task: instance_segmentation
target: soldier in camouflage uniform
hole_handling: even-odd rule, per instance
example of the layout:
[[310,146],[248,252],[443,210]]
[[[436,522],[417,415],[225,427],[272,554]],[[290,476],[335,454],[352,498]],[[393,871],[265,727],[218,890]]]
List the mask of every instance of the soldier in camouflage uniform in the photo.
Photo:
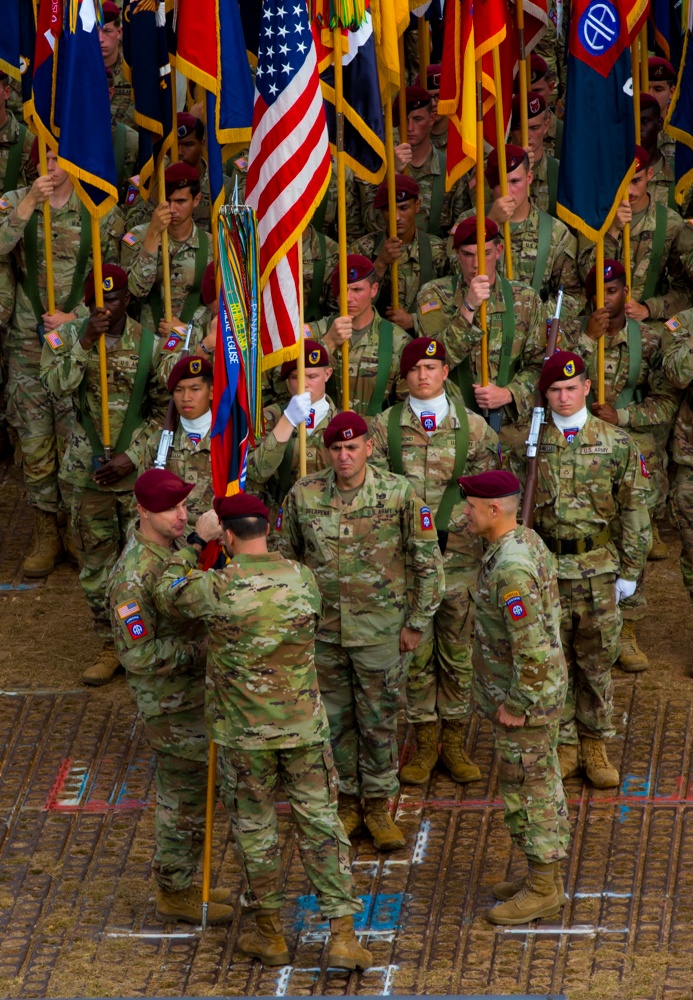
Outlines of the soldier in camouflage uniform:
[[[213,392],[213,369],[209,362],[197,356],[188,356],[179,359],[173,368],[167,384],[179,418],[172,442],[166,458],[166,468],[193,487],[187,498],[187,510],[189,523],[193,528],[200,515],[211,508],[214,495],[211,478],[211,434],[212,418],[211,407]],[[138,474],[155,467],[162,433],[158,428],[146,441]]]
[[[72,402],[52,399],[38,380],[43,338],[67,321],[87,317],[88,311],[81,301],[86,274],[91,266],[91,219],[77,196],[68,173],[57,165],[55,153],[48,151],[48,175],[38,178],[31,187],[8,192],[0,200],[0,257],[11,254],[17,282],[14,310],[8,325],[5,346],[8,366],[7,397],[7,421],[16,431],[21,444],[25,482],[30,505],[35,508],[36,525],[32,550],[22,565],[25,576],[42,577],[48,575],[64,553],[57,512],[70,510],[68,490],[59,491],[58,474],[60,457],[71,432]],[[117,260],[123,227],[121,213],[117,208],[99,220],[103,260]],[[51,208],[51,236],[56,312],[48,314],[47,285],[42,204],[48,198]],[[38,164],[38,141],[32,148],[33,161]]]
[[303,286],[304,318],[306,322],[316,321],[336,311],[336,297],[332,294],[331,277],[338,264],[339,254],[339,247],[337,243],[320,232],[311,224],[303,230],[302,240]]
[[[187,521],[186,498],[192,487],[167,470],[152,470],[139,477],[134,487],[139,521],[111,572],[107,587],[115,646],[137,705],[144,732],[155,757],[156,806],[154,820],[156,851],[153,866],[157,883],[156,918],[166,923],[181,919],[199,925],[202,916],[201,889],[191,884],[199,863],[204,842],[207,777],[208,737],[204,715],[205,693],[204,630],[199,623],[183,621],[158,611],[153,594],[174,542],[185,534]],[[224,903],[229,897],[229,890],[212,890],[208,919],[213,925],[232,921],[236,910]]]
[[221,537],[232,561],[220,572],[196,570],[198,550],[219,534],[219,522],[212,511],[201,517],[187,547],[171,557],[164,569],[156,595],[161,609],[175,618],[204,624],[207,635],[208,667],[213,693],[211,702],[212,738],[219,746],[222,797],[230,815],[234,841],[247,883],[240,903],[256,915],[256,931],[241,935],[238,948],[272,966],[290,962],[278,912],[285,900],[275,804],[279,780],[290,803],[303,865],[315,890],[323,914],[330,919],[332,933],[327,963],[341,968],[364,969],[371,964],[371,955],[356,942],[352,916],[363,908],[355,895],[349,867],[348,841],[336,810],[338,781],[329,742],[329,729],[315,670],[315,626],[321,611],[321,597],[311,570],[266,549],[269,511],[257,497],[240,494],[214,501],[223,531]]
[[[649,92],[658,102],[663,120],[665,119],[677,84],[677,72],[672,63],[662,57],[650,56],[648,60],[648,72]],[[663,127],[659,138],[659,148],[672,169],[674,165],[675,147],[675,141]]]
[[[467,407],[479,413],[482,409],[497,410],[502,422],[499,437],[503,449],[510,452],[509,459],[520,472],[524,465],[525,441],[546,343],[546,311],[537,293],[528,286],[497,277],[496,264],[503,252],[497,225],[490,219],[486,220],[485,275],[477,274],[476,219],[463,220],[457,227],[452,241],[463,275],[441,279],[423,287],[418,298],[418,319],[426,335],[443,343],[452,370],[451,379],[461,391]],[[487,301],[488,353],[489,385],[482,387],[480,348],[482,332],[478,322],[478,311],[482,301]]]
[[[501,196],[497,151],[492,150],[488,158],[485,176],[495,199],[488,215],[501,227],[506,220],[510,222],[513,279],[531,286],[540,294],[550,316],[554,315],[559,286],[563,286],[564,294],[561,316],[562,321],[573,319],[584,311],[585,298],[577,266],[577,240],[565,224],[537,207],[529,197],[533,175],[527,154],[523,148],[508,143],[505,147],[507,178],[507,196]],[[505,274],[505,254],[499,260],[499,273]]]
[[[406,171],[419,184],[421,205],[416,218],[416,227],[435,236],[446,236],[455,220],[466,210],[472,207],[468,178],[464,177],[454,183],[450,190],[446,190],[445,180],[446,170],[446,157],[444,152],[434,147],[430,139],[430,134],[435,118],[430,94],[421,87],[407,87],[406,94],[407,118],[407,141],[395,145],[395,165],[398,173]],[[367,207],[364,214],[368,232],[387,229],[382,214],[373,206],[376,190],[375,186],[370,186]],[[393,106],[393,124],[397,127],[399,120],[398,98],[394,99]]]
[[[76,411],[69,443],[61,464],[61,475],[73,488],[72,513],[73,527],[80,556],[80,581],[92,614],[94,628],[105,644],[96,661],[83,673],[82,682],[92,685],[106,684],[114,675],[119,662],[114,649],[107,595],[107,579],[126,541],[126,531],[130,516],[132,490],[147,438],[165,419],[168,397],[157,376],[164,342],[125,315],[129,300],[126,272],[114,265],[103,266],[103,308],[96,308],[93,271],[85,286],[85,301],[92,311],[87,319],[67,323],[46,337],[41,360],[41,381],[53,397],[71,402]],[[98,341],[103,335],[105,342],[112,457],[107,461],[104,456]]]
[[[286,362],[282,365],[280,375],[287,385],[290,396],[289,404],[282,410],[281,404],[273,404],[264,409],[265,436],[249,454],[246,490],[262,496],[270,511],[270,524],[275,525],[279,516],[279,509],[286,494],[299,477],[299,453],[298,424],[306,422],[306,470],[308,475],[328,467],[323,441],[324,431],[337,412],[335,404],[326,393],[326,386],[332,374],[326,348],[314,340],[304,339],[305,370],[305,393],[298,394],[297,360]],[[271,544],[275,539],[270,535]]]
[[470,532],[485,538],[488,544],[482,560],[474,599],[476,611],[473,660],[474,666],[473,694],[478,710],[494,724],[494,745],[498,756],[499,789],[505,805],[505,820],[514,842],[527,858],[529,874],[518,882],[500,882],[493,887],[494,896],[504,902],[490,910],[487,918],[494,924],[523,924],[535,918],[556,916],[566,901],[558,863],[565,858],[569,839],[569,823],[557,754],[557,729],[567,689],[567,671],[560,638],[560,603],[555,568],[546,546],[534,531],[516,523],[520,484],[514,474],[504,471],[461,477],[459,481],[468,503],[466,510]]
[[388,850],[404,846],[404,837],[391,818],[387,800],[398,792],[396,722],[410,653],[417,647],[440,603],[444,585],[442,561],[430,507],[417,498],[410,484],[402,477],[367,466],[372,449],[364,419],[349,410],[336,416],[323,434],[332,467],[299,480],[286,497],[279,536],[280,552],[303,561],[315,572],[323,600],[323,613],[317,631],[316,659],[320,688],[329,718],[332,744],[340,780],[340,811],[349,837],[362,825],[361,803],[364,799],[365,821],[377,849]]
[[123,57],[121,45],[122,35],[121,12],[117,4],[110,0],[104,0],[103,6],[104,26],[98,29],[100,44],[105,67],[112,69],[113,77],[114,96],[112,100],[112,112],[117,120],[130,127],[135,127],[134,110],[131,85],[124,73]]
[[[577,337],[564,326],[564,333],[585,363],[588,376],[594,387],[598,381],[597,345],[603,336],[605,347],[605,401],[602,405],[594,401],[591,393],[588,403],[594,415],[610,424],[626,428],[636,445],[641,461],[647,469],[650,482],[647,504],[655,536],[654,513],[662,495],[667,493],[666,455],[659,455],[654,434],[659,430],[660,439],[667,440],[679,403],[679,394],[666,377],[661,367],[661,336],[651,324],[640,324],[625,315],[627,291],[624,267],[617,261],[606,259],[604,271],[604,307],[596,310],[596,272],[594,268],[588,274],[585,288],[594,308],[588,320],[577,324]],[[623,622],[621,634],[619,664],[622,670],[637,672],[648,668],[647,655],[638,647],[634,623],[644,618],[647,604],[641,575],[634,596],[621,600],[619,605]]]
[[[536,207],[552,216],[556,216],[556,206],[559,162],[547,152],[544,144],[550,124],[550,115],[543,97],[531,91],[527,94],[528,108],[528,149],[531,159],[532,182],[530,188],[530,195],[532,202]],[[519,95],[514,96],[512,106],[511,129],[512,143],[521,147],[521,116]]]
[[[441,66],[438,62],[427,65],[426,76],[426,89],[432,98],[432,110],[434,118],[430,134],[431,143],[436,149],[446,152],[448,143],[448,116],[437,114],[437,108],[440,88]],[[418,75],[414,85],[422,85]]]
[[[349,254],[347,260],[347,316],[330,316],[308,326],[305,331],[326,347],[333,372],[328,391],[338,405],[342,404],[342,359],[341,344],[349,343],[349,405],[354,411],[369,418],[380,412],[395,393],[401,353],[409,338],[401,328],[387,320],[382,319],[372,306],[378,297],[379,287],[372,262],[364,256]],[[339,297],[339,272],[337,267],[330,278],[335,299]]]
[[480,771],[465,752],[466,722],[470,713],[471,657],[469,646],[469,612],[482,552],[481,543],[469,534],[458,491],[457,476],[464,471],[474,473],[498,467],[498,437],[483,419],[446,394],[447,366],[444,349],[437,341],[422,337],[411,342],[403,352],[400,370],[410,392],[406,400],[376,416],[372,425],[373,451],[370,466],[405,476],[424,503],[429,506],[437,528],[439,544],[444,557],[445,596],[414,653],[407,678],[407,720],[415,726],[417,750],[413,758],[401,769],[400,778],[404,783],[425,784],[438,759],[438,717],[442,720],[442,761],[456,782],[463,783],[480,779]]
[[[347,166],[345,172],[346,218],[347,242],[355,241],[371,228],[367,223],[368,208],[372,199],[372,185],[356,177],[352,169]],[[338,211],[337,172],[336,158],[332,156],[332,169],[327,190],[311,221],[317,231],[337,241],[338,237],[337,215]]]
[[[641,322],[653,319],[664,319],[693,305],[693,228],[675,211],[655,202],[647,188],[652,176],[648,153],[641,147],[636,146],[636,172],[629,186],[628,199],[621,202],[611,226],[604,236],[604,254],[611,259],[623,261],[623,228],[626,222],[631,222],[631,255],[632,273],[631,298],[626,307],[626,315]],[[583,281],[595,261],[595,244],[581,233],[578,240],[578,264]]]
[[10,94],[10,78],[6,73],[0,72],[0,193],[14,190],[32,183],[37,174],[31,154],[34,137],[24,124],[20,124],[12,112],[7,106]]
[[[396,195],[397,235],[393,237],[385,236],[389,229],[388,190],[386,180],[378,187],[373,206],[382,211],[386,225],[386,232],[370,233],[351,246],[351,253],[362,255],[372,260],[380,289],[377,301],[378,312],[409,333],[417,336],[421,335],[416,319],[416,298],[420,287],[433,279],[449,274],[450,265],[444,240],[416,228],[416,217],[420,209],[419,185],[407,175],[397,174],[395,182]],[[390,268],[396,260],[398,267],[399,308],[393,309]]]
[[[192,215],[201,198],[199,178],[194,168],[179,161],[165,170],[166,201],[157,205],[148,224],[139,225],[123,236],[121,256],[123,266],[129,273],[129,287],[132,295],[142,300],[141,324],[167,338],[176,338],[178,330],[192,322],[195,330],[192,346],[200,339],[203,325],[209,317],[209,312],[201,299],[201,285],[205,270],[213,255],[212,237],[194,223]],[[161,235],[165,229],[168,233],[170,268],[172,322],[167,324],[164,314],[163,268],[161,254]]]
[[[556,63],[555,52],[552,61],[541,57],[535,49],[530,56],[530,90],[543,98],[548,112],[549,120],[549,127],[544,139],[544,147],[547,153],[556,159],[560,161],[563,137],[563,122],[556,115],[553,109],[556,103]],[[553,40],[555,44],[555,28],[550,21],[549,31],[539,44],[550,38],[550,33],[553,32]],[[515,88],[519,88],[519,82],[516,77]]]
[[115,95],[114,77],[112,69],[106,67],[106,73],[112,110],[111,117],[111,130],[115,155],[117,186],[119,193],[119,203],[126,211],[136,198],[138,193],[137,176],[139,157],[139,135],[135,128],[130,127],[117,119],[113,109],[113,103]]
[[674,195],[675,179],[673,169],[660,149],[658,142],[663,122],[662,114],[656,98],[644,92],[640,97],[640,118],[641,144],[650,158],[651,177],[648,182],[648,192],[655,203],[660,203],[680,213]]
[[676,465],[676,476],[671,493],[671,509],[680,532],[682,545],[680,563],[684,585],[693,599],[693,371],[693,309],[689,309],[669,319],[664,325],[668,340],[663,356],[663,369],[670,382],[678,389],[683,391],[683,399],[675,421],[671,442],[671,456]]
[[581,357],[561,350],[545,363],[539,386],[546,396],[551,415],[541,444],[534,525],[556,560],[562,611],[561,638],[569,669],[569,686],[559,734],[559,756],[563,778],[579,773],[580,761],[589,780],[598,788],[618,787],[619,771],[609,762],[604,740],[613,734],[613,686],[611,668],[618,655],[621,622],[618,600],[635,594],[636,582],[644,568],[652,537],[647,508],[648,478],[635,444],[625,430],[592,416],[585,405],[591,387]]

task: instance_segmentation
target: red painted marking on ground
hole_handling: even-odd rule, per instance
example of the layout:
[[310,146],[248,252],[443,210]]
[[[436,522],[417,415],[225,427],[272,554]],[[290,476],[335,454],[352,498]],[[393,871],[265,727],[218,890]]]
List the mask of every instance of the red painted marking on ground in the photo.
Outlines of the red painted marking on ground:
[[58,797],[63,788],[72,765],[72,758],[67,758],[62,761],[55,780],[48,794],[44,807],[44,811],[54,810],[59,807],[57,803]]

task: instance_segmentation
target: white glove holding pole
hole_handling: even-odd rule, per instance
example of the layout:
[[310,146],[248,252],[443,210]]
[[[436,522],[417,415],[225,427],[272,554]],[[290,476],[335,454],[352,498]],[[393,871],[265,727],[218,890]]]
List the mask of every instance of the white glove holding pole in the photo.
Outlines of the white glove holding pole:
[[630,598],[635,592],[638,581],[629,581],[621,578],[617,578],[615,585],[616,604],[618,604],[622,598]]
[[309,416],[312,404],[309,391],[293,396],[283,413],[295,429],[299,424],[305,422]]

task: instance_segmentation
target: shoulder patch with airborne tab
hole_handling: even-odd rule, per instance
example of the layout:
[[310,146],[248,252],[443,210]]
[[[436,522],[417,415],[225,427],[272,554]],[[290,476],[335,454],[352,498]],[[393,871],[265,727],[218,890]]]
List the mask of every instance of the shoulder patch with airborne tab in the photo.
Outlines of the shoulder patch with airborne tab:
[[505,603],[508,608],[513,619],[517,620],[527,615],[527,612],[519,592],[515,591],[510,591],[504,598]]
[[423,304],[420,308],[421,313],[425,314],[431,311],[440,310],[440,302],[436,299],[431,299]]

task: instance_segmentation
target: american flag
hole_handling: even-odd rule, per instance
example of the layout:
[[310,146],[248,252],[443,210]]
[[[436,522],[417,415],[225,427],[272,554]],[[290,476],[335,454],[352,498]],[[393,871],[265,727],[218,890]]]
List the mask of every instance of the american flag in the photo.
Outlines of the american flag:
[[258,58],[252,134],[246,189],[246,202],[257,211],[260,243],[260,266],[262,299],[261,336],[264,369],[295,356],[299,329],[298,270],[301,235],[321,200],[329,180],[331,165],[328,137],[315,53],[305,0],[264,0]]

